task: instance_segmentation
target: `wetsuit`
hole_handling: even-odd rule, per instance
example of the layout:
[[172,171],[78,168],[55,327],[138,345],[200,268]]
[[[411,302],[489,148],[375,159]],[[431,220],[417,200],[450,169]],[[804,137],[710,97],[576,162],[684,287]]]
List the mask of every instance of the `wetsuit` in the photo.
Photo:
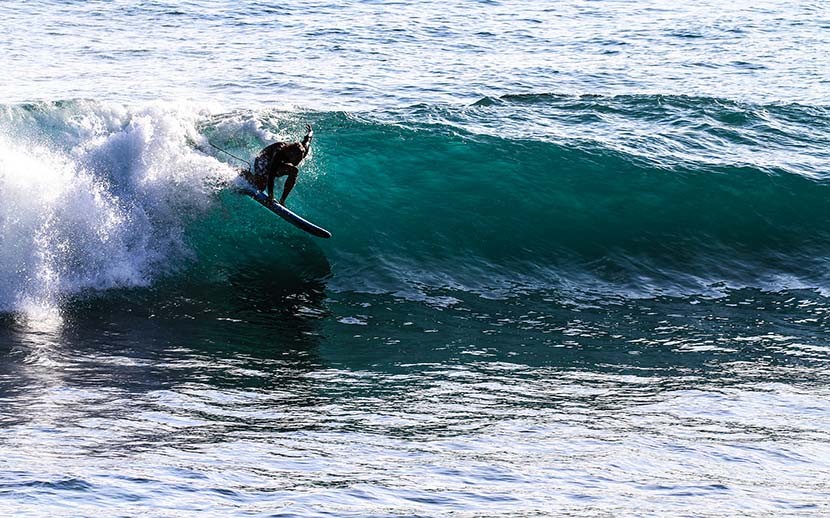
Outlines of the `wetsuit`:
[[308,131],[302,142],[287,143],[283,142],[277,142],[262,149],[254,161],[253,182],[257,189],[262,190],[267,189],[269,200],[273,201],[274,197],[273,191],[275,178],[281,176],[288,176],[279,203],[284,204],[286,198],[295,185],[298,172],[297,166],[307,156],[314,133],[309,125]]

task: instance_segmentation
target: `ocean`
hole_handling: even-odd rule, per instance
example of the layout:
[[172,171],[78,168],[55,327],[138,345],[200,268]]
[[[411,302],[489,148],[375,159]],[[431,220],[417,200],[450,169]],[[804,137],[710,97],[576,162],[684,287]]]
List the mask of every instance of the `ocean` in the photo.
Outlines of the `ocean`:
[[[19,517],[411,517],[830,516],[830,72],[830,6],[823,2],[602,0],[294,1],[8,1],[0,4],[0,462],[0,515]],[[274,140],[301,140],[309,123],[316,135],[287,206],[333,233],[327,241],[302,233],[236,191],[238,169]]]

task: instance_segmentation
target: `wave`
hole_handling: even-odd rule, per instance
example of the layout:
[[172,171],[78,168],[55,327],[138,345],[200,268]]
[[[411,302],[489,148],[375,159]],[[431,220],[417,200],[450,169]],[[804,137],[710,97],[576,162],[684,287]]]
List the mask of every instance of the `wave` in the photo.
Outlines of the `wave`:
[[[432,289],[458,289],[492,296],[550,289],[632,296],[715,291],[724,286],[825,289],[830,245],[830,195],[822,133],[830,124],[826,107],[745,105],[725,100],[699,98],[564,96],[546,94],[485,99],[471,106],[423,106],[365,113],[281,111],[238,111],[227,113],[194,106],[155,104],[130,107],[85,100],[1,107],[0,117],[0,309],[7,311],[60,304],[63,298],[83,291],[151,285],[173,275],[196,282],[218,282],[254,271],[271,279],[317,278],[333,290],[387,292],[416,296]],[[207,146],[208,140],[244,158],[272,139],[299,137],[306,120],[315,125],[317,139],[289,202],[296,210],[332,231],[335,237],[324,245],[296,232],[231,190],[236,166]]]
[[191,252],[184,232],[189,220],[200,217],[210,203],[211,181],[228,176],[227,168],[190,148],[186,142],[193,132],[195,114],[156,104],[135,110],[88,101],[4,106],[0,117],[0,309],[9,310],[56,306],[65,295],[89,289],[147,285],[163,273],[173,270]]
[[778,164],[693,160],[689,148],[683,154],[631,152],[597,139],[508,138],[439,124],[411,128],[360,121],[356,124],[344,116],[333,120],[327,138],[331,140],[323,166],[330,176],[315,192],[324,206],[339,204],[350,209],[338,213],[334,231],[352,254],[378,265],[371,280],[348,267],[341,281],[348,290],[379,281],[382,290],[402,280],[404,285],[453,286],[474,290],[559,286],[601,287],[626,293],[699,290],[714,284],[778,286],[783,283],[814,286],[823,284],[830,226],[827,183],[818,174],[802,175]]

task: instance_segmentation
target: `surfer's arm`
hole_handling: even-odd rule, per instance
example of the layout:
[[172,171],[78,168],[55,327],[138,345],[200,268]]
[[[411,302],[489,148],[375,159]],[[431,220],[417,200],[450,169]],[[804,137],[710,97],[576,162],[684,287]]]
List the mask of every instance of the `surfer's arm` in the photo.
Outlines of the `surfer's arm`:
[[310,148],[310,144],[313,138],[313,130],[311,125],[307,124],[307,133],[304,138],[302,142],[304,148],[304,152],[303,159],[307,155]]
[[[284,203],[284,198],[291,189],[296,181],[297,176],[299,171],[297,167],[289,163],[272,162],[272,164],[268,171],[267,186],[267,191],[269,200],[273,200],[274,196],[273,192],[274,188],[274,182],[276,177],[287,176],[286,186],[282,200]],[[290,182],[291,188],[287,188]]]
[[289,163],[281,163],[274,167],[268,178],[268,195],[269,201],[273,201],[274,197],[274,180],[276,176],[287,176],[282,195],[279,202],[283,206],[287,197],[296,183],[297,176],[299,171],[297,167]]

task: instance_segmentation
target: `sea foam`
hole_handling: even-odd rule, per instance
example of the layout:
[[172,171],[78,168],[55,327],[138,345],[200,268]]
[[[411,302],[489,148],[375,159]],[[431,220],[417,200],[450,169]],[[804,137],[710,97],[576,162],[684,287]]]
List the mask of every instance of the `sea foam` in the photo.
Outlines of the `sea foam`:
[[212,194],[235,175],[229,167],[195,149],[201,138],[194,127],[204,112],[194,108],[157,104],[134,108],[80,101],[75,102],[7,107],[0,115],[0,297],[0,310],[31,312],[57,307],[63,297],[85,290],[148,285],[157,276],[174,269],[190,255],[183,236],[187,223],[212,205]]

